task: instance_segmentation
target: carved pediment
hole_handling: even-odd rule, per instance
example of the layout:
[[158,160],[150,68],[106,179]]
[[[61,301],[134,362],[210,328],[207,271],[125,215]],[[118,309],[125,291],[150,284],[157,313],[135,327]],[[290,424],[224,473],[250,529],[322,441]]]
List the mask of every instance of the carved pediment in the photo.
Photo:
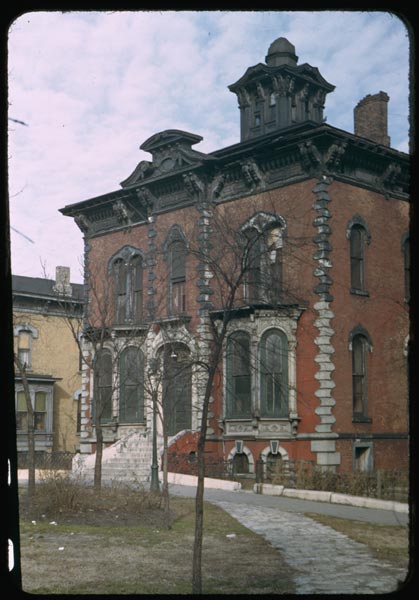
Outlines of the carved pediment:
[[151,137],[142,144],[140,148],[152,154],[152,162],[148,161],[141,161],[132,174],[125,180],[121,184],[123,188],[143,181],[151,177],[155,178],[207,162],[216,160],[212,156],[193,150],[191,146],[201,141],[203,137],[179,130],[167,130],[156,134]]

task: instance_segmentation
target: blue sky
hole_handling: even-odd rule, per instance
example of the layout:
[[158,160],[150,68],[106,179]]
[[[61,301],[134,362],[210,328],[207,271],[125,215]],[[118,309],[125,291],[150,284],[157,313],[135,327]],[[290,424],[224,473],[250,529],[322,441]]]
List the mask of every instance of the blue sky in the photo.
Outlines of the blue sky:
[[295,47],[299,62],[318,67],[323,77],[337,88],[326,99],[325,115],[329,124],[353,133],[353,108],[365,95],[385,91],[389,96],[389,132],[392,148],[408,152],[409,37],[404,23],[396,16],[388,12],[332,11],[233,11],[133,11],[103,12],[29,12],[16,19],[9,29],[8,58],[9,118],[23,121],[26,126],[9,120],[9,178],[12,270],[14,274],[54,278],[56,265],[70,266],[72,282],[82,282],[83,241],[81,233],[72,220],[57,211],[64,206],[117,189],[141,160],[151,158],[138,147],[153,134],[166,129],[181,129],[201,135],[204,139],[195,149],[209,152],[239,142],[240,131],[237,99],[226,87],[240,78],[248,67],[264,61],[270,44],[278,37],[286,37]]

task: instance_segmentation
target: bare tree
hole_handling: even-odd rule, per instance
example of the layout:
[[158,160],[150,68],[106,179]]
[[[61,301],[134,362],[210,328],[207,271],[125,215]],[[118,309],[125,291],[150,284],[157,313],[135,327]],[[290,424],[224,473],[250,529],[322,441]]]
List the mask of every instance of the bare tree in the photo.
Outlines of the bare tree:
[[205,445],[207,433],[209,405],[214,389],[215,376],[220,366],[230,322],[234,317],[237,309],[246,305],[274,305],[278,303],[283,292],[281,285],[281,220],[269,216],[263,223],[257,216],[242,227],[236,227],[237,219],[231,219],[224,206],[213,206],[211,210],[211,244],[204,249],[196,247],[192,250],[209,271],[213,281],[214,301],[214,310],[209,312],[207,321],[211,339],[206,357],[201,358],[199,362],[206,372],[206,383],[203,398],[198,443],[198,475],[195,511],[195,533],[193,553],[192,586],[192,594],[202,594],[202,549],[203,533],[205,458]]

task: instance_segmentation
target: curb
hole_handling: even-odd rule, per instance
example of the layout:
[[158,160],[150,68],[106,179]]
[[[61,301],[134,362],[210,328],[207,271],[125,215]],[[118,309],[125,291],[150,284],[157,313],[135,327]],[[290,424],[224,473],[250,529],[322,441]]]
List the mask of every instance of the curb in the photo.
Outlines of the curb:
[[373,508],[383,510],[390,510],[394,512],[409,514],[409,505],[405,503],[393,501],[389,501],[372,498],[362,497],[323,491],[292,489],[270,484],[255,484],[253,488],[254,493],[276,496],[292,497],[300,499],[348,505],[365,508]]

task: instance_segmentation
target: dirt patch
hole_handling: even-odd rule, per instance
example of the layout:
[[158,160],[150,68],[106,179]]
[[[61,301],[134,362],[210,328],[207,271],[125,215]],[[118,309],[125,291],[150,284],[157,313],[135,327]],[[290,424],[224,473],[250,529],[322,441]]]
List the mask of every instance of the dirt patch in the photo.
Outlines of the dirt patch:
[[[44,487],[37,495],[33,502],[29,503],[22,496],[20,513],[21,529],[21,563],[23,588],[25,592],[37,594],[172,594],[191,594],[191,589],[195,512],[194,499],[174,497],[170,499],[170,525],[168,529],[160,497],[136,492],[132,496],[123,490],[105,490],[98,496],[84,489],[70,501],[70,508],[59,504]],[[204,515],[204,535],[202,565],[204,594],[277,594],[294,593],[293,574],[280,553],[261,537],[247,529],[220,508],[206,503]]]

